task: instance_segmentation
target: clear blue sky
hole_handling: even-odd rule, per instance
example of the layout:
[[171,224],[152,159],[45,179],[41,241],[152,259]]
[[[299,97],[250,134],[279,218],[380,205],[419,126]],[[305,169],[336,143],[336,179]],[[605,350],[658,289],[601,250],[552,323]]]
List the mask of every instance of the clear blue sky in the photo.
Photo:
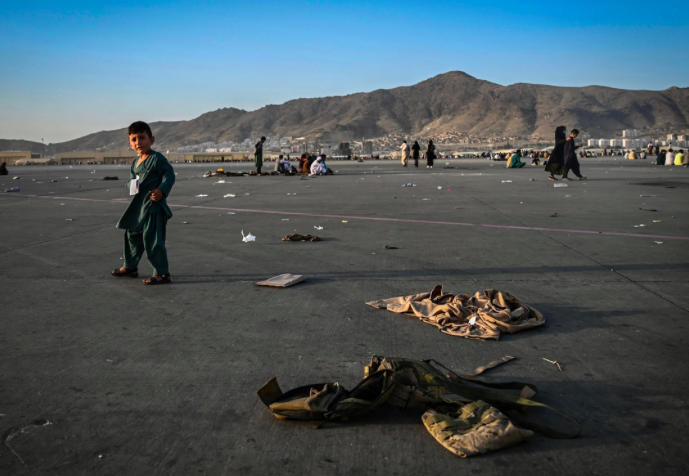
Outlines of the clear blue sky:
[[137,119],[148,121],[190,119],[208,111],[231,106],[251,110],[297,98],[336,95],[413,84],[452,69],[504,85],[522,82],[572,86],[596,84],[629,89],[661,89],[689,86],[689,2],[593,1],[534,2],[366,1],[271,1],[233,2],[193,0],[139,2],[20,1],[0,0],[0,138],[61,141],[98,131],[122,127]]

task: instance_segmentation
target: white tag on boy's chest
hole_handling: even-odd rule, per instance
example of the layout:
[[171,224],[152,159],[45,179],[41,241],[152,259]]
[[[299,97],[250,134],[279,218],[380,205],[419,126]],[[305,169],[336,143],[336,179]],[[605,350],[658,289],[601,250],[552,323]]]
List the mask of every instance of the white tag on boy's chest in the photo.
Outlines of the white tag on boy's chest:
[[130,180],[130,195],[136,195],[139,191],[139,175],[137,175],[135,179]]

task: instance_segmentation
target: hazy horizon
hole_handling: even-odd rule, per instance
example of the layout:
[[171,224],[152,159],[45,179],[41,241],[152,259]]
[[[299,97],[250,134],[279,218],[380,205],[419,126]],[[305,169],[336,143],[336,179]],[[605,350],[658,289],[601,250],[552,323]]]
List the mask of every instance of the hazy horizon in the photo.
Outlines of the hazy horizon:
[[574,86],[596,85],[623,89],[654,90],[689,86],[689,56],[684,45],[689,29],[680,19],[689,14],[689,5],[668,1],[656,8],[662,15],[644,15],[647,5],[641,2],[578,3],[576,8],[553,8],[551,3],[537,2],[527,6],[498,1],[491,6],[437,2],[419,7],[414,2],[278,2],[211,4],[174,1],[141,7],[132,2],[62,2],[59,6],[32,1],[6,6],[0,14],[4,27],[0,32],[3,74],[0,78],[0,138],[58,143],[103,130],[118,129],[137,119],[150,122],[189,120],[207,112],[227,107],[251,110],[300,98],[338,96],[415,84],[442,73],[459,70],[478,78],[503,85],[522,83]]

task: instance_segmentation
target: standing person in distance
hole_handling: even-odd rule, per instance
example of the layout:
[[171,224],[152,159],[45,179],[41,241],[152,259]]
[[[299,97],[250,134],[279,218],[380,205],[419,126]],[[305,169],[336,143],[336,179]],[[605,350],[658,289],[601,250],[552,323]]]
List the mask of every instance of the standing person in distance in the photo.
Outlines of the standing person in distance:
[[263,163],[263,144],[266,140],[266,136],[262,136],[259,141],[255,146],[254,156],[255,158],[255,163],[257,174],[261,174],[261,170]]
[[435,158],[435,147],[432,140],[429,140],[426,152],[427,168],[433,168],[433,162]]
[[408,159],[409,157],[409,147],[406,140],[403,140],[403,144],[400,148],[402,152],[402,156],[401,161],[404,168],[407,168]]
[[557,126],[555,133],[555,146],[551,154],[546,163],[545,171],[550,172],[549,179],[556,181],[555,175],[564,175],[564,147],[566,140],[566,130],[565,126]]
[[130,147],[137,152],[138,156],[131,164],[129,186],[132,199],[118,223],[117,228],[125,229],[124,244],[124,260],[123,267],[114,269],[111,274],[116,277],[127,277],[134,278],[138,276],[138,264],[145,250],[149,262],[153,269],[153,275],[142,282],[148,285],[166,284],[171,282],[167,253],[165,245],[166,235],[166,222],[173,216],[166,200],[175,182],[175,174],[172,166],[162,154],[150,149],[155,140],[148,124],[138,121],[131,124],[128,129]]
[[564,172],[562,181],[571,181],[567,176],[570,170],[577,176],[578,180],[584,180],[587,179],[580,174],[580,165],[577,158],[576,149],[582,147],[582,145],[575,145],[575,139],[579,133],[578,129],[573,129],[569,137],[566,139],[564,147]]
[[414,160],[414,165],[417,169],[418,167],[419,158],[420,152],[420,146],[417,141],[415,141],[411,148],[412,150],[412,156]]

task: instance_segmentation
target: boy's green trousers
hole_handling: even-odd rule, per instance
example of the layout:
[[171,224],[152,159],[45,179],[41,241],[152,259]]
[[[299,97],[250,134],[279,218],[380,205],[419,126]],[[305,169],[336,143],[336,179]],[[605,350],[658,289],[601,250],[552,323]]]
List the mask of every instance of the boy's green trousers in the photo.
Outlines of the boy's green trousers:
[[257,171],[258,174],[260,174],[262,169],[263,161],[262,154],[260,155],[256,154],[255,157],[255,164]]
[[126,230],[124,240],[124,267],[129,269],[138,267],[139,262],[145,250],[149,262],[153,269],[155,276],[161,276],[169,273],[167,253],[165,245],[166,226],[167,216],[163,213],[149,213],[143,221],[141,225],[135,230]]

